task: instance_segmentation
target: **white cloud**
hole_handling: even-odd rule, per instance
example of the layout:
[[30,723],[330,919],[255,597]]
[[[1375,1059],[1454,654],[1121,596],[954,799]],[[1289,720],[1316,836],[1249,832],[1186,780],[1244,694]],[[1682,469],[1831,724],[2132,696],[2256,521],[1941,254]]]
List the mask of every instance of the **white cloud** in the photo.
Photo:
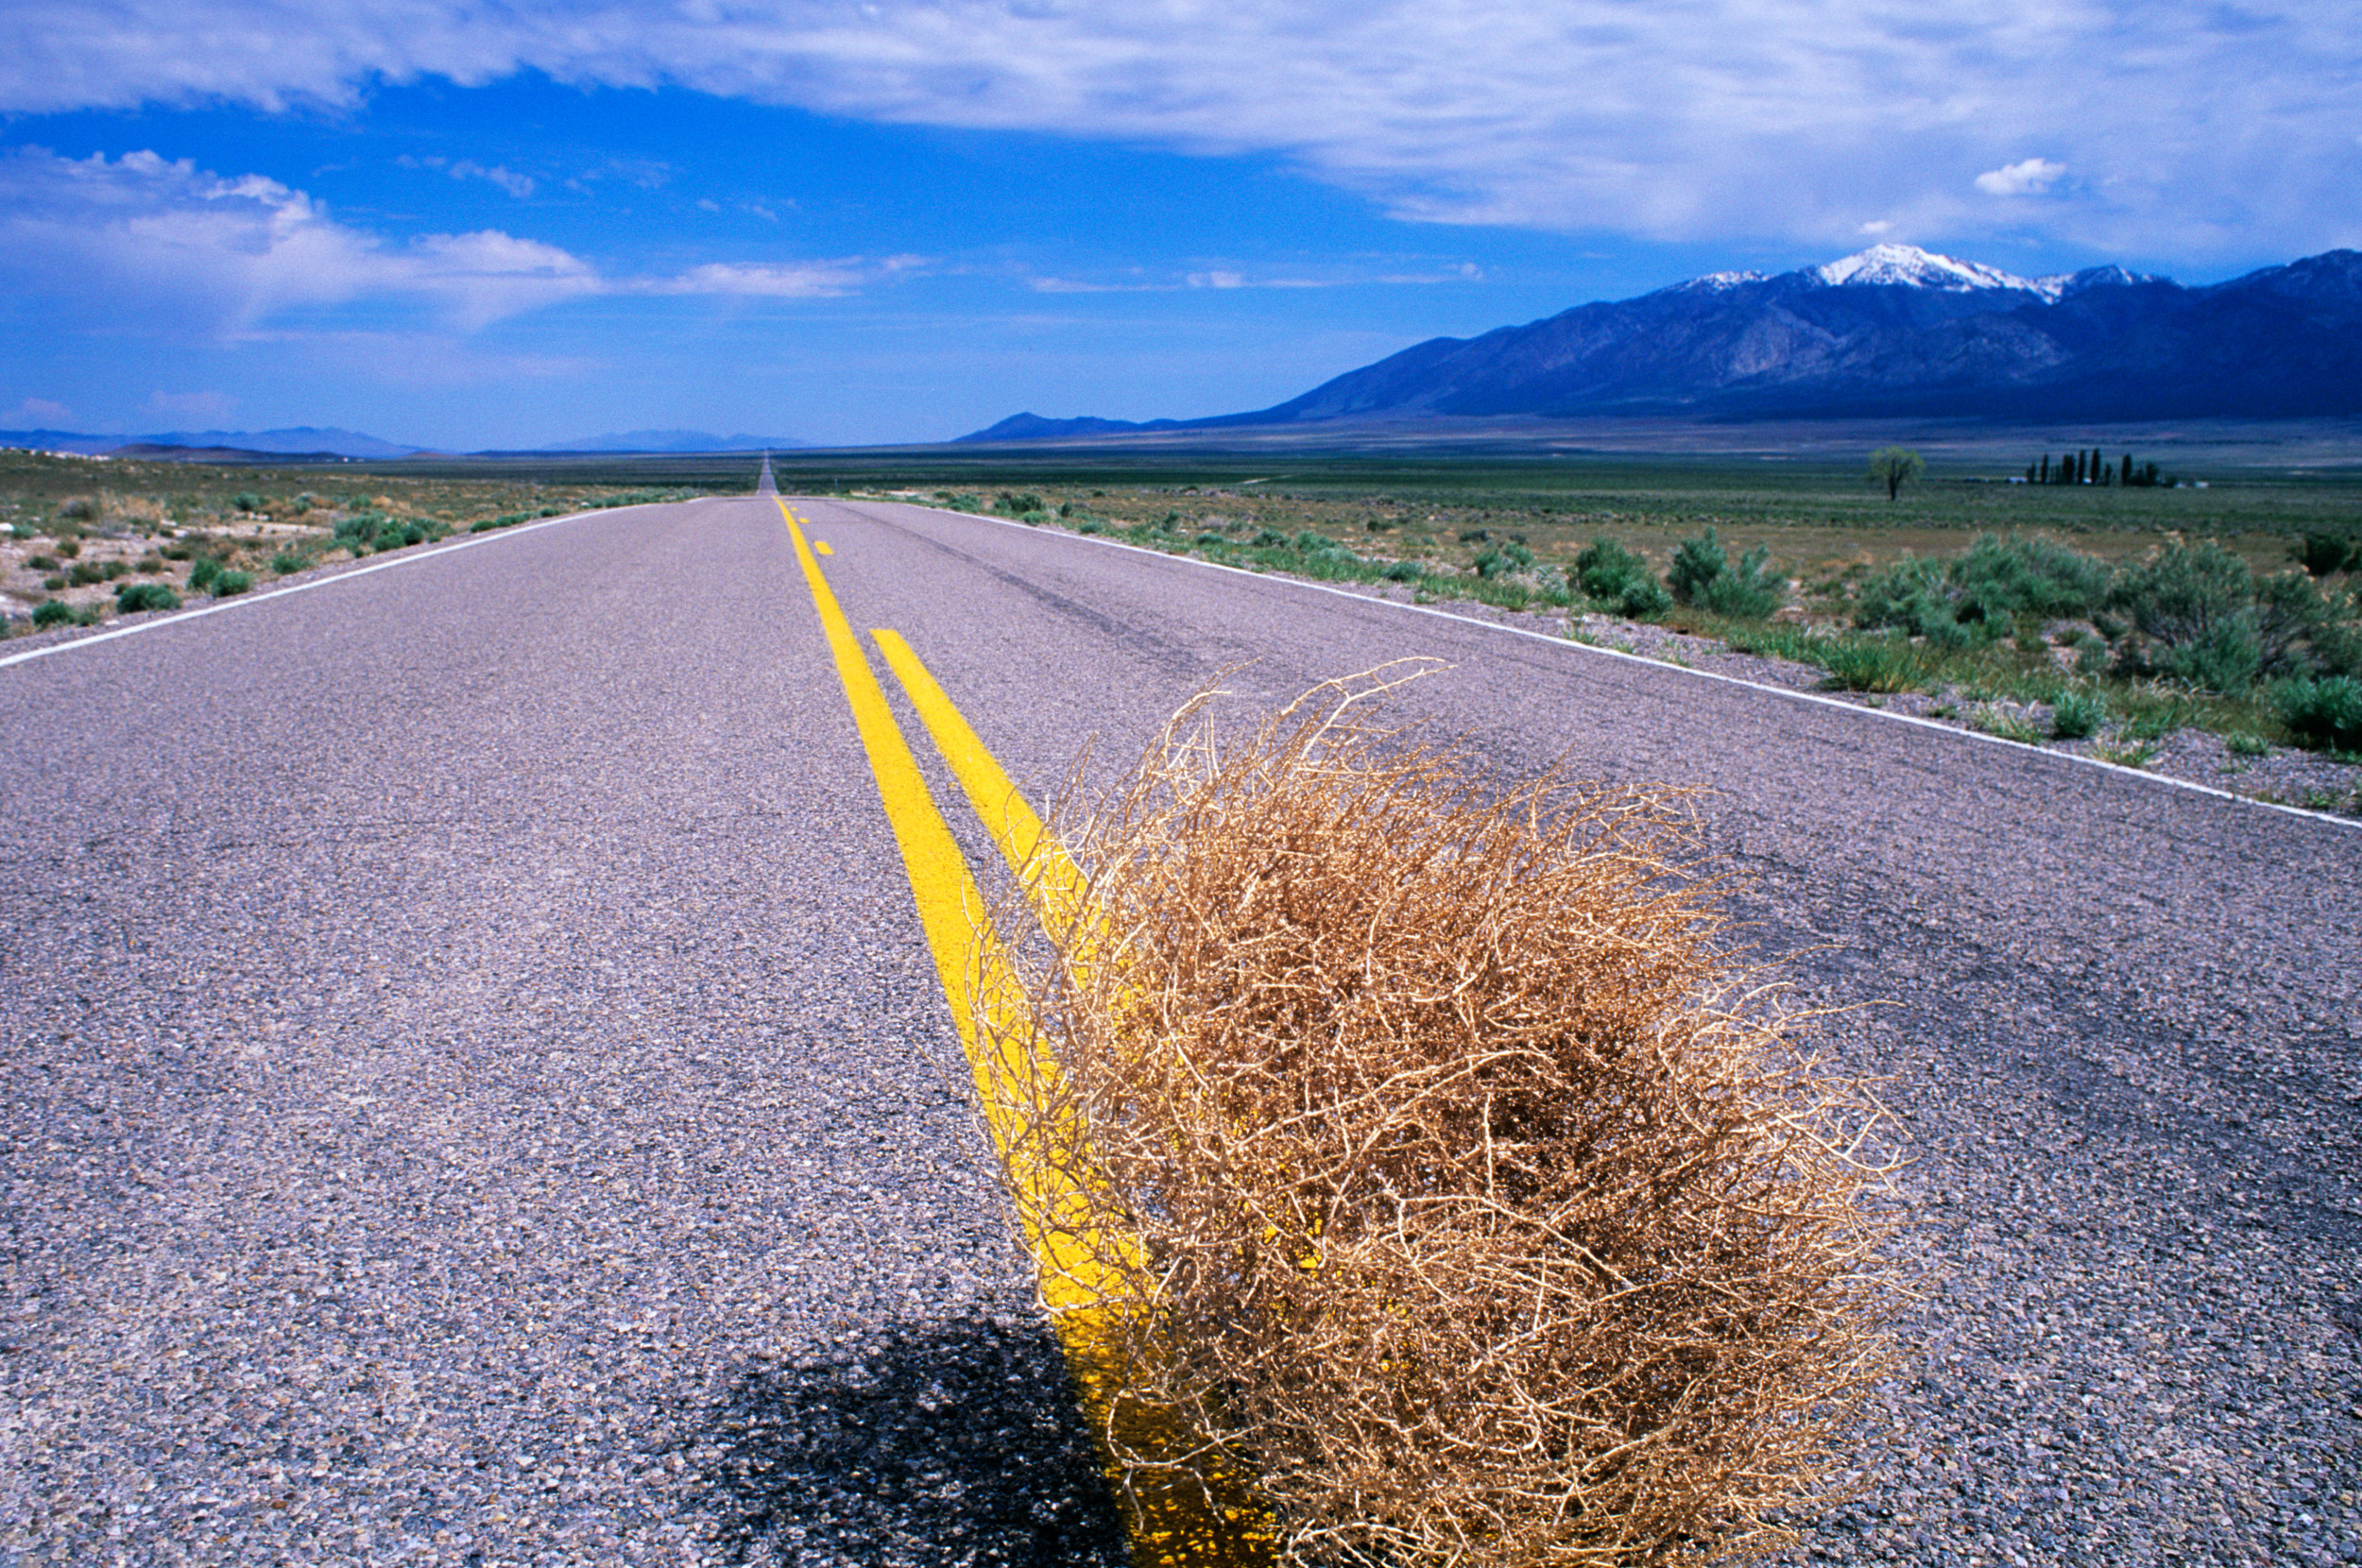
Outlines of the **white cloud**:
[[2066,172],[2065,165],[2037,157],[2028,159],[1977,175],[1974,181],[1976,188],[1989,195],[1999,196],[2011,196],[2045,193]]
[[72,418],[72,410],[66,405],[50,400],[28,396],[21,401],[15,407],[0,413],[0,425],[11,428],[32,426],[61,427]]
[[533,69],[574,84],[666,85],[871,119],[1124,139],[1200,151],[1275,154],[1410,217],[1692,238],[1752,234],[1847,241],[1872,217],[1920,236],[2025,222],[1972,196],[1973,170],[2003,175],[2025,145],[2043,145],[2081,176],[2076,194],[2042,217],[2058,238],[2199,247],[2234,238],[2309,247],[2361,237],[2350,94],[2332,88],[2362,73],[2362,37],[2344,0],[2279,0],[2234,14],[2212,0],[2083,0],[2000,10],[1976,0],[1687,0],[1662,7],[1601,0],[677,0],[663,6],[599,0],[488,7],[472,0],[349,0],[326,10],[296,0],[16,0],[0,18],[0,111],[229,99],[274,107],[300,98],[353,102],[372,80],[440,76],[469,85]]
[[529,177],[515,173],[501,165],[484,166],[471,160],[462,160],[451,165],[449,173],[454,179],[481,179],[498,186],[512,196],[522,199],[530,196],[536,189],[536,181]]
[[865,274],[857,262],[787,265],[743,264],[707,264],[672,278],[635,285],[642,291],[656,293],[807,298],[838,297],[858,291]]
[[715,262],[670,278],[614,278],[561,247],[498,230],[423,235],[401,243],[340,222],[305,194],[259,176],[223,177],[147,152],[74,161],[36,147],[0,156],[0,287],[73,304],[95,319],[142,322],[191,336],[245,337],[309,312],[353,306],[408,307],[462,332],[572,299],[607,295],[726,295],[813,299],[856,292],[867,281],[911,271],[921,259],[902,256],[798,264]]
[[221,391],[203,391],[178,393],[156,390],[142,404],[143,412],[176,420],[199,421],[219,420],[227,418],[236,404],[236,399]]

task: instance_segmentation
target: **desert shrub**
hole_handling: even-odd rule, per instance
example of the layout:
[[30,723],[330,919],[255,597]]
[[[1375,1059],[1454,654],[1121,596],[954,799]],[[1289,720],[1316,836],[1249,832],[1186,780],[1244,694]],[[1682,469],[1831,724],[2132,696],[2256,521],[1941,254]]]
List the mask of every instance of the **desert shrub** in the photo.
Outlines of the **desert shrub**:
[[2258,580],[2245,563],[2211,540],[2193,547],[2177,544],[2122,574],[2109,603],[2130,622],[2120,659],[2133,673],[2165,675],[2212,690],[2235,693],[2265,678],[2346,673],[2362,660],[2362,637],[2352,623],[2352,605],[2341,596],[2331,596],[2303,572],[2286,571]]
[[282,551],[271,556],[269,566],[274,574],[282,576],[304,571],[310,563],[307,557],[298,552]]
[[231,504],[237,511],[244,513],[258,513],[264,510],[267,501],[263,495],[252,492],[239,492],[231,498]]
[[216,557],[206,555],[196,558],[190,570],[187,586],[194,591],[202,592],[211,591],[213,584],[224,570],[222,562]]
[[106,574],[101,566],[95,563],[77,561],[67,573],[68,581],[75,586],[90,586],[106,580]]
[[1685,541],[1676,551],[1666,578],[1674,599],[1737,619],[1763,620],[1778,607],[1785,583],[1765,573],[1769,549],[1758,545],[1734,563],[1719,540],[1716,529],[1709,528],[1703,537]]
[[1817,649],[1817,660],[1826,672],[1826,684],[1835,690],[1893,694],[1913,689],[1928,679],[1931,665],[1928,657],[1907,643],[1888,639],[1836,638]]
[[1513,541],[1495,545],[1489,545],[1476,555],[1473,563],[1481,579],[1487,580],[1531,571],[1534,568],[1536,559],[1531,550],[1522,543]]
[[32,613],[33,624],[39,628],[45,628],[74,621],[76,617],[73,607],[62,601],[53,599],[44,601],[36,606]]
[[2052,704],[2051,735],[2057,739],[2069,740],[2085,738],[2095,733],[2106,720],[2105,699],[2097,692],[2070,690],[2061,694]]
[[28,570],[43,572],[51,572],[59,570],[60,563],[57,557],[44,554],[37,554],[28,557],[25,564]]
[[1289,547],[1292,541],[1289,536],[1282,532],[1265,525],[1249,541],[1252,547],[1261,549],[1284,549]]
[[102,516],[102,506],[96,497],[79,496],[67,499],[58,506],[58,516],[76,522],[97,521]]
[[175,609],[181,604],[179,597],[170,588],[160,582],[142,581],[120,585],[115,591],[117,608],[124,613]]
[[249,572],[238,570],[225,570],[218,573],[213,582],[211,592],[216,597],[228,597],[246,592],[251,588],[253,579]]
[[2209,539],[2195,547],[2177,544],[2125,572],[2111,598],[2111,605],[2128,615],[2132,628],[2170,655],[2177,650],[2206,646],[2237,628],[2253,596],[2253,574],[2238,558]]
[[1724,572],[1729,568],[1729,558],[1714,528],[1709,528],[1704,536],[1685,541],[1678,547],[1667,572],[1667,582],[1675,599],[1684,604],[1694,604],[1704,586]]
[[2012,617],[2044,620],[2083,616],[2106,601],[2111,576],[2103,562],[2049,540],[2012,534],[2005,537],[1979,535],[1949,569],[1948,575],[1959,598],[1958,619],[2006,624]]
[[2347,675],[2285,681],[2273,694],[2281,720],[2299,744],[2311,748],[2362,753],[2362,681]]
[[1015,516],[1022,516],[1045,511],[1044,503],[1040,496],[1031,493],[1013,493],[1003,492],[997,497],[994,503],[995,509]]
[[1597,538],[1576,557],[1575,581],[1584,595],[1601,607],[1635,621],[1660,615],[1671,607],[1671,596],[1650,570],[1645,558],[1608,538]]
[[1421,567],[1414,561],[1399,560],[1389,564],[1380,574],[1385,580],[1395,582],[1407,582],[1418,580],[1423,574]]
[[2302,566],[2311,577],[2324,577],[2336,572],[2362,571],[2362,539],[2327,532],[2306,531],[2300,542],[2290,548],[2289,558]]
[[1471,754],[1371,731],[1331,687],[1241,739],[1173,727],[1115,798],[1068,838],[1084,878],[1073,908],[1045,914],[1050,947],[977,998],[988,1061],[1030,1062],[1007,1145],[1020,1216],[1054,1264],[1045,1290],[1101,1399],[1093,1414],[1127,1500],[1248,1485],[1288,1561],[1372,1563],[1636,1563],[1773,1539],[1810,1499],[1888,1353],[1881,1324],[1892,1289],[1855,1136],[1877,1119],[1857,1089],[1824,1076],[1723,953],[1724,919],[1681,862],[1695,850],[1679,796],[1582,787],[1555,775],[1506,788]]
[[79,556],[81,550],[81,544],[78,537],[69,535],[60,535],[56,539],[53,547],[58,556],[70,560]]

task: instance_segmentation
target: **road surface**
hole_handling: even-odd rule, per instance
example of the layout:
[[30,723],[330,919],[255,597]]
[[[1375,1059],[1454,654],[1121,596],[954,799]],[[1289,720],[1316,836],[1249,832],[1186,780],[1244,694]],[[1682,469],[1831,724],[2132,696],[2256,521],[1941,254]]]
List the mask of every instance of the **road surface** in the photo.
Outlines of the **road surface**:
[[[0,668],[0,1561],[246,1563],[1116,1562],[1122,1554],[1007,1225],[899,858],[779,509],[764,497],[618,510],[521,530]],[[1844,1561],[2342,1561],[2362,1557],[2362,1293],[2353,1262],[2362,1225],[2362,831],[1344,593],[907,505],[796,501],[852,626],[898,630],[1029,794],[1053,795],[1087,739],[1102,770],[1135,754],[1174,707],[1223,669],[1243,709],[1399,656],[1450,660],[1400,711],[1479,744],[1499,768],[1703,785],[1709,844],[1749,929],[1811,1003],[1884,1002],[1832,1022],[1829,1048],[1878,1075],[1912,1139],[1922,1289],[1908,1370],[1874,1414],[1863,1496],[1808,1534],[1808,1550]],[[892,680],[885,685],[954,828],[981,866],[991,853]]]

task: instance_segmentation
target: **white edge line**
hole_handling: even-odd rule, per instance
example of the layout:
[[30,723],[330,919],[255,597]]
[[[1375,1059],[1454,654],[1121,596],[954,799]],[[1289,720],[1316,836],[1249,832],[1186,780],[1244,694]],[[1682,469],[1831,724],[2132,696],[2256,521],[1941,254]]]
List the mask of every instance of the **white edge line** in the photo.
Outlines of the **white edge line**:
[[[944,515],[988,522],[1037,536],[1045,534],[1088,545],[1117,549],[1265,582],[1273,582],[1530,639],[1552,646],[1626,661],[1699,679],[1722,683],[1868,718],[1909,725],[1973,741],[2037,755],[2244,805],[2324,823],[2351,830],[2362,829],[2362,821],[2266,800],[2073,753],[2028,745],[1942,722],[1850,702],[1830,695],[1768,685],[1733,675],[1688,668],[1643,656],[1420,605],[1412,605],[1279,573],[1258,572],[1190,555],[1171,554],[1110,538],[903,502],[889,502]],[[838,506],[850,504],[841,498],[810,498]]]
[[415,564],[464,549],[590,517],[632,510],[643,505],[678,504],[674,503],[644,503],[624,507],[597,508],[472,535],[337,572],[334,575],[215,601],[202,606],[0,657],[0,669],[214,614],[273,602],[278,598],[338,584],[378,571]]

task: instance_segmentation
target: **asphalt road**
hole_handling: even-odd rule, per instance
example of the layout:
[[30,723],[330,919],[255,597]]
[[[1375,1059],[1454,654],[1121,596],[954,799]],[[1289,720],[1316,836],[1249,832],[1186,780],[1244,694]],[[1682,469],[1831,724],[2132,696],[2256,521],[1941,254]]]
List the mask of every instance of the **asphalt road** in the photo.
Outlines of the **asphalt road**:
[[[1114,1561],[1120,1552],[1004,1222],[895,847],[778,510],[765,499],[602,512],[0,669],[0,1561],[538,1563]],[[1831,1023],[1829,1048],[1888,1086],[1920,1159],[1908,1176],[1925,1302],[1908,1325],[1912,1363],[1874,1418],[1861,1497],[1807,1538],[1822,1557],[1915,1562],[2362,1561],[2362,1293],[2353,1261],[2362,1227],[2362,834],[2352,828],[1363,599],[915,507],[798,502],[853,626],[899,630],[1029,793],[1052,793],[1087,738],[1110,767],[1219,670],[1245,710],[1396,656],[1452,661],[1400,705],[1521,774],[1563,758],[1580,774],[1703,785],[1708,838],[1739,912],[1809,1002],[1884,1002]],[[955,830],[959,793],[918,743]]]

